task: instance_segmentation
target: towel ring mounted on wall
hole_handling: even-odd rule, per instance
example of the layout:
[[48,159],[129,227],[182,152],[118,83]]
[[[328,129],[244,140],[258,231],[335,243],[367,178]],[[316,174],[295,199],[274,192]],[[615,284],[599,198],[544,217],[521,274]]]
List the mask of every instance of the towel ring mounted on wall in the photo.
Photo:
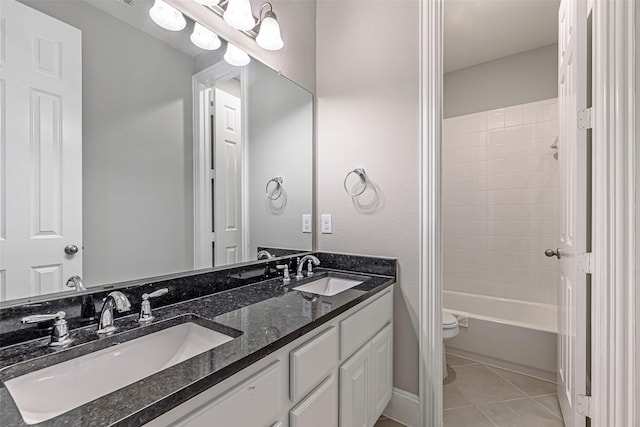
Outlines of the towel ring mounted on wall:
[[[265,190],[268,199],[275,200],[279,199],[282,195],[283,189],[282,185],[283,181],[283,177],[276,177],[269,179],[266,185]],[[275,186],[272,186],[272,191],[269,191],[269,187],[272,182],[275,183]]]
[[[363,194],[366,190],[368,186],[369,181],[364,168],[357,168],[347,173],[344,180],[344,188],[348,195],[352,197],[357,197]],[[352,173],[358,176],[363,185],[362,190],[355,192],[350,191],[347,186],[347,181]]]

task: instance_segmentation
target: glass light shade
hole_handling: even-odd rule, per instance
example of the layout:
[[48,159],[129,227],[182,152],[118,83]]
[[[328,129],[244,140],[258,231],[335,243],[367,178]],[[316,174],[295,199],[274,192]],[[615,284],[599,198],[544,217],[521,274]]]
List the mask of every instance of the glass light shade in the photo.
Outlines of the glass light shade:
[[275,14],[271,12],[267,12],[261,24],[258,36],[255,38],[258,45],[265,49],[274,51],[282,49],[284,44],[281,37],[280,28],[276,18]]
[[229,0],[227,8],[223,15],[224,20],[232,27],[238,30],[244,31],[249,30],[255,27],[256,22],[251,9],[250,0]]
[[243,51],[236,46],[228,42],[226,51],[224,55],[224,60],[231,65],[238,66],[244,66],[250,63],[250,58],[248,54]]
[[154,22],[163,28],[172,31],[179,31],[185,28],[186,24],[186,21],[182,13],[166,3],[162,0],[155,0],[153,7],[149,11],[150,16]]
[[214,6],[218,4],[219,4],[219,0],[195,0],[195,2],[203,5],[210,6]]
[[194,45],[204,50],[216,50],[221,46],[221,42],[218,36],[210,30],[202,25],[200,23],[196,22],[192,33],[190,39]]

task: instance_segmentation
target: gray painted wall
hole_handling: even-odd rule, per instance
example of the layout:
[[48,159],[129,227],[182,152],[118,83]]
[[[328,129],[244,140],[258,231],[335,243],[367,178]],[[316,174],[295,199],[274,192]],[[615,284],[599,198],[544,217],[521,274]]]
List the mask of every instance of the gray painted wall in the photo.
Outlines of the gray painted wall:
[[[248,167],[249,181],[249,257],[254,258],[257,253],[257,246],[312,250],[312,233],[302,233],[302,214],[311,214],[313,210],[313,139],[313,98],[307,91],[278,75],[263,64],[252,61],[248,71],[248,105],[246,110],[249,123],[247,139],[249,155]],[[273,201],[266,200],[265,187],[268,180],[277,176],[282,176],[284,192],[280,199]]]
[[[319,0],[317,15],[317,214],[333,214],[333,234],[318,234],[318,250],[396,257],[399,263],[399,276],[394,296],[394,386],[412,393],[418,394],[418,368],[419,226],[419,45],[419,0],[398,1],[386,0],[373,2]],[[377,206],[373,192],[369,192],[358,199],[362,205],[356,205],[342,187],[346,172],[362,166],[378,188]],[[371,30],[384,28],[384,37],[377,37]],[[317,217],[314,225],[319,228],[320,223]]]
[[557,97],[557,44],[551,45],[448,73],[444,74],[444,118],[452,117]]
[[193,224],[191,82],[193,59],[177,50],[83,2],[25,0],[24,3],[82,30],[83,44],[83,190],[84,275],[86,284],[93,285],[193,269]]

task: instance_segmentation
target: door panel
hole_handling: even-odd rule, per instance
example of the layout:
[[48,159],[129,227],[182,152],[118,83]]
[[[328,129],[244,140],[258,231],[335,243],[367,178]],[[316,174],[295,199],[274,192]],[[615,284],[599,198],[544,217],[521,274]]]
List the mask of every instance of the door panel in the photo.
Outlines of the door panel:
[[392,325],[390,323],[372,339],[371,344],[372,357],[371,378],[371,420],[377,420],[384,410],[391,398],[392,392],[393,349],[392,348]]
[[3,35],[0,68],[0,103],[1,107],[0,127],[0,210],[2,214],[0,221],[0,300],[20,298],[65,290],[65,280],[74,275],[82,276],[82,251],[67,256],[64,247],[70,244],[82,247],[82,103],[81,34],[79,30],[13,0],[4,0],[0,9],[0,20]]
[[371,402],[369,395],[370,391],[371,373],[371,362],[370,355],[371,343],[364,346],[359,350],[346,362],[340,368],[340,427],[368,427],[372,411],[370,406]]
[[242,175],[241,164],[243,146],[241,127],[242,113],[240,99],[228,93],[216,88],[214,92],[215,118],[215,129],[214,134],[215,142],[214,165],[215,177],[214,181],[215,195],[213,214],[215,227],[215,246],[214,253],[215,265],[220,265],[236,263],[243,261],[242,244],[242,190],[241,179]]
[[558,383],[558,396],[566,426],[585,426],[585,417],[576,412],[576,400],[578,395],[586,393],[587,315],[587,275],[578,269],[578,255],[587,251],[587,191],[589,183],[587,175],[588,148],[586,130],[578,129],[578,112],[586,108],[587,81],[586,20],[586,2],[578,0],[561,0],[559,15],[559,156],[562,184],[562,219],[559,249],[560,253],[559,263],[561,280],[558,317],[559,322]]

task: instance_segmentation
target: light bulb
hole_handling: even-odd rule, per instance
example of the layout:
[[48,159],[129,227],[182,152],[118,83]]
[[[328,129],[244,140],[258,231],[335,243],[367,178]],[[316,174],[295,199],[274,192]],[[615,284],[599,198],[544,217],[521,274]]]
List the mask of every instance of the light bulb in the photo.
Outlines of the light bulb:
[[227,8],[223,15],[223,17],[227,24],[236,29],[243,31],[250,30],[255,27],[256,23],[251,10],[250,0],[229,0]]
[[280,32],[280,27],[274,12],[267,11],[260,27],[259,33],[256,39],[257,44],[263,48],[269,50],[281,50],[284,44]]
[[238,66],[244,66],[250,63],[250,58],[248,54],[243,51],[236,46],[228,42],[226,51],[224,55],[224,60],[231,65]]
[[210,6],[214,6],[218,4],[219,4],[219,0],[195,0],[195,2],[203,5]]
[[164,0],[155,0],[153,7],[149,11],[150,16],[154,22],[163,28],[172,31],[179,31],[185,28],[186,24],[186,21],[183,15],[177,10],[163,1]]
[[196,22],[192,33],[190,39],[194,45],[202,49],[207,50],[216,50],[221,46],[221,42],[218,36],[210,30],[202,25],[200,23]]

